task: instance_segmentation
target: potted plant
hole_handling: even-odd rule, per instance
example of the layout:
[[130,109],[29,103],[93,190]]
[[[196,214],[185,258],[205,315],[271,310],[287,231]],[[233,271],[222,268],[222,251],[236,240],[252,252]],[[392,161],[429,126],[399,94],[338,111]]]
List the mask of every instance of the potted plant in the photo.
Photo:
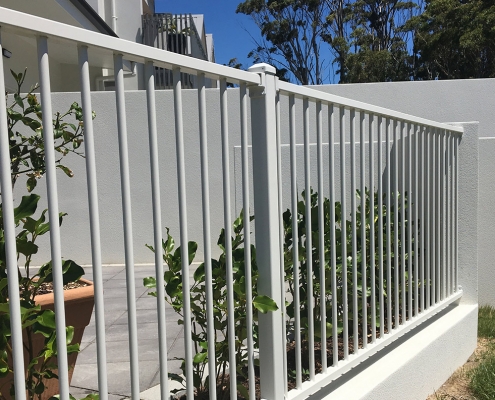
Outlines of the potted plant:
[[[33,257],[38,251],[37,239],[49,232],[50,226],[46,219],[46,209],[36,216],[40,196],[32,192],[38,181],[46,172],[41,106],[34,92],[38,86],[33,87],[26,95],[21,95],[21,88],[27,72],[17,74],[11,71],[17,83],[17,91],[13,95],[13,102],[7,108],[11,164],[12,187],[14,188],[19,178],[25,177],[28,194],[22,197],[14,212],[14,218],[18,231],[16,238],[18,264],[24,267],[19,269],[19,290],[21,302],[21,318],[23,330],[24,358],[26,373],[26,389],[27,399],[47,400],[58,393],[56,336],[52,286],[53,282],[52,265],[50,261],[41,266],[34,274],[31,270]],[[69,377],[71,377],[85,326],[89,324],[94,301],[92,282],[81,279],[84,269],[72,260],[62,260],[64,289],[72,289],[64,291],[66,319],[66,340],[69,357]],[[0,399],[9,399],[15,396],[13,383],[12,358],[9,306],[3,223],[3,215],[0,208],[0,293]],[[83,156],[79,149],[83,139],[82,109],[74,102],[66,113],[56,113],[53,123],[54,133],[54,148],[60,155],[56,166],[71,178],[74,173],[61,162],[67,154],[74,153]],[[31,129],[27,135],[23,133],[27,128],[16,130],[23,125]],[[59,225],[67,214],[59,213]],[[67,118],[71,119],[76,123],[66,122]]]

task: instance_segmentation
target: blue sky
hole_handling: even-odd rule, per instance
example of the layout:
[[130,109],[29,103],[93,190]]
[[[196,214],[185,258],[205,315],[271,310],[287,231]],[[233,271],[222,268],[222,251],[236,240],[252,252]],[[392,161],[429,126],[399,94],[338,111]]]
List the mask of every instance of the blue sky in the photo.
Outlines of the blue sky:
[[213,34],[215,50],[216,62],[222,64],[226,64],[231,58],[236,58],[242,63],[244,67],[248,67],[252,64],[251,60],[247,58],[247,54],[254,48],[254,43],[247,30],[254,36],[259,37],[258,29],[254,24],[250,17],[243,14],[236,14],[235,11],[241,0],[155,0],[156,12],[204,14],[206,31]]

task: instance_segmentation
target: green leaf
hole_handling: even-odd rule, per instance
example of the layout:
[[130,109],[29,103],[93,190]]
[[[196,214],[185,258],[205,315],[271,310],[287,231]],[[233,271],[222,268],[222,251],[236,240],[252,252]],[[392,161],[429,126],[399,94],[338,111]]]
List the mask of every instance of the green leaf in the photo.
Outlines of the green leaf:
[[266,313],[270,311],[275,311],[279,308],[278,307],[275,301],[269,297],[264,295],[257,295],[253,300],[253,306],[262,313]]
[[243,398],[244,397],[245,399],[249,399],[249,393],[247,389],[241,384],[238,384],[237,387],[237,389]]
[[163,248],[165,252],[165,254],[168,254],[172,252],[174,248],[175,244],[174,240],[170,234],[169,232],[169,228],[166,228],[167,233],[167,237],[166,241],[163,241]]
[[66,329],[66,345],[71,345],[69,344],[73,341],[74,333],[74,327],[72,326],[67,326]]
[[197,282],[201,282],[203,279],[205,275],[205,266],[203,262],[195,271],[193,276],[195,281]]
[[16,244],[18,253],[22,254],[27,257],[36,254],[38,251],[38,246],[33,243],[32,241],[24,240],[18,240]]
[[38,394],[42,394],[44,391],[45,390],[45,386],[42,381],[39,381],[36,385],[34,389],[34,393]]
[[189,266],[194,260],[194,258],[196,254],[197,248],[197,243],[192,241],[191,240],[188,244],[188,252]]
[[59,164],[56,167],[60,169],[69,177],[73,177],[74,175],[73,171],[67,167],[63,165]]
[[99,395],[97,394],[90,394],[88,395],[82,399],[80,400],[99,400]]
[[75,343],[77,344],[68,345],[67,348],[67,354],[78,353],[79,353],[80,349],[80,348],[79,344]]
[[148,288],[155,288],[156,286],[156,279],[153,277],[145,277],[147,278],[143,278],[143,285]]
[[205,352],[203,353],[198,353],[194,356],[193,361],[194,364],[199,364],[205,362],[205,361],[207,358],[207,353]]
[[29,193],[32,192],[37,185],[37,179],[33,176],[32,176],[28,178],[26,182],[26,186]]
[[32,216],[35,212],[37,208],[38,202],[41,197],[35,194],[30,194],[30,195],[22,197],[20,205],[14,209],[14,217],[16,225],[21,219]]
[[78,264],[71,260],[64,260],[62,264],[63,278],[63,284],[65,285],[71,282],[75,282],[79,280],[85,273],[84,269]]
[[36,320],[41,326],[53,329],[56,329],[55,317],[55,313],[53,311],[49,310],[44,310],[36,319]]
[[24,104],[22,98],[16,93],[15,95],[14,93],[14,98],[16,103],[23,109],[24,109]]

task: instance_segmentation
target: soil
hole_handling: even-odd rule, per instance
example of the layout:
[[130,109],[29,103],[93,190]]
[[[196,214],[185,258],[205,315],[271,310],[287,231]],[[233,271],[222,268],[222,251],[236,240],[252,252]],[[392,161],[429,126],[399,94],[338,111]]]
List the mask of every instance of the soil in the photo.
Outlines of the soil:
[[[71,282],[65,285],[64,284],[63,290],[68,290],[75,289],[75,288],[88,286],[89,285],[85,283],[80,281],[75,281],[77,282]],[[40,287],[38,291],[38,294],[45,294],[53,292],[53,283],[45,283],[40,286]]]
[[426,400],[477,400],[471,393],[469,389],[469,383],[468,372],[476,366],[480,362],[480,357],[487,349],[491,341],[490,339],[482,338],[478,338],[477,347],[475,351],[464,365],[457,369],[452,375],[436,392],[429,396]]
[[[42,283],[37,291],[38,296],[39,295],[51,293],[53,292],[53,283]],[[63,287],[64,290],[68,290],[75,289],[75,288],[88,286],[88,284],[84,282],[80,281],[75,281],[77,282],[71,282],[67,284]]]
[[[301,362],[303,371],[302,376],[303,381],[309,380],[309,349],[307,340],[302,340]],[[295,340],[287,344],[287,366],[288,370],[296,371],[296,347]],[[217,400],[229,398],[229,378],[227,374],[222,384],[220,380],[217,383]],[[314,342],[315,374],[319,374],[322,370],[321,342]],[[333,341],[330,337],[326,343],[327,366],[333,365]],[[261,399],[259,368],[255,366],[255,395],[256,399]],[[341,336],[338,345],[338,360],[344,360],[344,345]],[[288,389],[290,390],[296,387],[296,380],[295,375],[288,378]],[[353,338],[350,334],[348,344],[348,353],[351,354],[354,352],[354,343]],[[195,399],[209,399],[209,393],[205,392],[195,396]],[[249,384],[247,380],[243,381],[238,380],[238,384],[242,385],[248,390]],[[181,392],[175,397],[180,400],[186,400],[187,396]],[[359,348],[363,348],[363,339],[360,331],[358,346],[359,344]],[[238,390],[238,400],[246,400]],[[371,343],[371,334],[368,334],[367,340]],[[247,371],[245,371],[244,375],[247,375]],[[379,331],[376,336],[379,337]],[[220,394],[225,392],[225,395]]]

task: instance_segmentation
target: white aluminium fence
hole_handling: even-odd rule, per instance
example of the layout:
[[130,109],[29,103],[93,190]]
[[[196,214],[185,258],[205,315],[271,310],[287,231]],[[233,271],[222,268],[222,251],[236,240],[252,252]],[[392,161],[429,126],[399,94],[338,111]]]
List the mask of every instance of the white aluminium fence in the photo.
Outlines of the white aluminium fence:
[[[50,52],[62,53],[79,68],[85,131],[85,144],[95,295],[99,392],[102,399],[108,398],[103,291],[97,181],[92,116],[90,67],[108,67],[113,61],[117,114],[129,323],[130,372],[133,400],[140,396],[131,202],[124,77],[124,60],[144,64],[147,100],[150,173],[152,196],[160,366],[161,398],[169,399],[165,310],[165,300],[181,299],[184,329],[186,396],[193,399],[196,385],[209,388],[209,399],[217,399],[217,376],[222,358],[229,360],[230,398],[255,398],[258,379],[261,399],[303,399],[461,297],[457,273],[458,147],[463,128],[446,125],[278,81],[271,66],[263,64],[241,71],[0,8],[1,39],[22,37],[22,42],[37,49],[46,154],[48,198],[51,242],[58,338],[65,335],[58,200],[53,139],[50,80]],[[166,113],[175,121],[178,199],[166,198],[167,204],[178,200],[181,245],[189,242],[186,182],[181,74],[197,75],[198,135],[200,150],[204,264],[190,277],[189,246],[181,246],[177,272],[182,280],[178,293],[170,294],[170,264],[164,266],[162,244],[167,223],[161,219],[160,179],[157,112]],[[16,236],[9,159],[9,141],[5,97],[1,95],[0,112],[1,189],[8,276],[16,399],[25,398],[16,248]],[[243,218],[232,215],[229,134],[233,124],[228,118],[228,84],[238,85],[240,107],[238,125],[241,134]],[[224,257],[215,261],[210,225],[210,184],[213,178],[223,181],[224,238],[239,238],[243,227],[254,229],[239,241],[223,239]],[[173,71],[174,110],[155,109],[155,67]],[[205,79],[218,80],[219,132],[210,129],[207,122]],[[208,135],[220,135],[222,150],[222,177],[209,175]],[[70,398],[65,345],[58,341],[60,398]],[[205,385],[192,378],[203,361]],[[6,72],[0,58],[0,91],[4,92]],[[198,329],[203,329],[205,340],[197,350]],[[303,150],[303,164],[298,163],[298,151]]]

